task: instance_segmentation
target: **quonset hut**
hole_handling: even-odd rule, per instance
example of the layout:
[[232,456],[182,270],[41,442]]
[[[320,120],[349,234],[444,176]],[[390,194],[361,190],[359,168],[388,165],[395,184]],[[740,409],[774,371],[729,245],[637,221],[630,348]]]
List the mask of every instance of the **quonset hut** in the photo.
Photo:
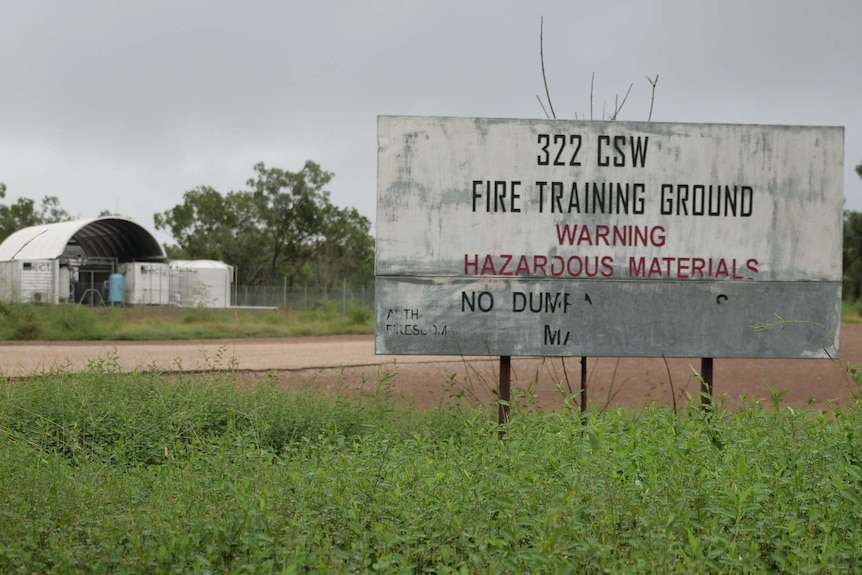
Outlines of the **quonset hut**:
[[109,300],[109,287],[119,289],[119,294],[111,292],[110,297],[127,303],[169,304],[169,272],[166,254],[159,242],[143,227],[131,220],[117,217],[101,217],[28,227],[13,233],[0,246],[0,301],[11,301],[55,303],[89,301],[101,303]]

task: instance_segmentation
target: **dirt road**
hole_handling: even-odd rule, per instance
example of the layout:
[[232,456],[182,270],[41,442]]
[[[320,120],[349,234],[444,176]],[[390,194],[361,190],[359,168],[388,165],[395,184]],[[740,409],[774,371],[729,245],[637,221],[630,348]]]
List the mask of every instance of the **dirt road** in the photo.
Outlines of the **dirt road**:
[[[307,386],[322,390],[340,389],[373,391],[382,379],[384,391],[426,407],[456,392],[481,403],[490,401],[498,380],[497,358],[463,358],[416,356],[374,356],[372,336],[338,336],[322,338],[210,340],[183,342],[161,342],[7,343],[0,346],[0,374],[13,378],[59,369],[78,372],[93,362],[107,362],[124,370],[197,371],[236,369],[249,384],[274,374],[284,386],[292,388]],[[842,325],[840,360],[715,360],[715,396],[734,406],[746,397],[769,401],[770,393],[766,381],[779,391],[787,391],[782,403],[798,407],[828,407],[831,402],[845,402],[856,385],[848,384],[847,366],[862,363],[862,325]],[[591,358],[588,363],[588,402],[591,406],[644,405],[653,402],[670,405],[674,396],[682,403],[686,393],[697,394],[700,385],[691,368],[700,369],[699,360],[681,359]],[[512,362],[513,394],[529,395],[539,406],[561,405],[563,394],[580,387],[580,358],[558,359],[514,358]]]

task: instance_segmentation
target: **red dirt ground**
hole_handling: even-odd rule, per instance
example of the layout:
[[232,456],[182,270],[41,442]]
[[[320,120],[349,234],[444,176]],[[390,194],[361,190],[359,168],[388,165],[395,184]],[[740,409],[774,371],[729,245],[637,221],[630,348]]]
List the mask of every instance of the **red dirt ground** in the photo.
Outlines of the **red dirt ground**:
[[[60,343],[29,342],[0,345],[0,375],[14,378],[57,368],[69,371],[81,370],[91,361],[108,361],[125,370],[154,369],[165,371],[205,371],[216,368],[237,370],[246,384],[274,378],[287,389],[310,388],[316,391],[382,392],[425,408],[460,393],[470,402],[492,403],[498,382],[499,359],[401,356],[374,356],[372,335],[312,338],[142,343],[138,342]],[[796,407],[829,408],[830,404],[847,402],[853,392],[861,392],[849,376],[849,366],[862,363],[862,325],[842,325],[840,360],[766,360],[716,359],[714,366],[714,397],[729,408],[754,399],[769,404],[771,394],[767,382],[780,392],[786,391],[781,404]],[[687,359],[591,358],[588,363],[588,405],[594,408],[659,404],[685,403],[687,393],[697,397],[700,385],[691,368],[700,370],[700,361]],[[580,359],[512,358],[512,395],[525,398],[540,407],[560,407],[564,395],[580,389]]]
[[[771,406],[772,393],[767,384],[783,395],[780,404],[800,408],[829,409],[831,405],[847,402],[853,393],[862,393],[862,388],[853,382],[849,367],[862,363],[862,325],[843,325],[841,338],[842,356],[840,360],[778,360],[714,359],[714,398],[729,409],[745,402],[758,401]],[[293,389],[306,388],[331,392],[346,390],[373,393],[378,390],[421,407],[432,406],[457,394],[474,403],[492,403],[499,379],[499,358],[489,358],[422,363],[406,363],[403,358],[395,358],[384,364],[337,368],[272,372],[284,386]],[[654,403],[672,407],[675,398],[680,407],[688,401],[687,394],[698,397],[701,384],[693,370],[701,370],[699,359],[589,358],[587,365],[587,404],[593,409],[620,406],[639,407]],[[581,358],[512,358],[512,396],[545,408],[561,407],[567,394],[580,390]],[[251,382],[262,380],[265,374],[247,373],[244,380]]]

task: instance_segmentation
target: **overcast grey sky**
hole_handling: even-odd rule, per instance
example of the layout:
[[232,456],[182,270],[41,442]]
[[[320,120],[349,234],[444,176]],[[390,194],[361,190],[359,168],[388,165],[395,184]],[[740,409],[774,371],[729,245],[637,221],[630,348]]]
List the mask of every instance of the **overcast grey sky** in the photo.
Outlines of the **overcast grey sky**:
[[75,216],[93,217],[106,208],[131,217],[154,232],[152,215],[181,203],[183,192],[205,183],[224,193],[243,188],[256,161],[294,171],[310,158],[336,175],[329,187],[334,204],[353,207],[374,220],[376,192],[376,119],[379,114],[544,118],[535,95],[543,92],[538,46],[540,17],[545,17],[545,61],[552,98],[559,118],[589,117],[590,77],[595,71],[594,116],[634,84],[620,120],[647,120],[650,97],[649,76],[659,75],[653,122],[844,125],[846,207],[862,211],[862,181],[852,169],[862,158],[862,0],[632,0],[600,1],[400,0],[231,1],[177,0],[0,0],[0,180],[8,185],[7,200],[58,195],[64,208]]

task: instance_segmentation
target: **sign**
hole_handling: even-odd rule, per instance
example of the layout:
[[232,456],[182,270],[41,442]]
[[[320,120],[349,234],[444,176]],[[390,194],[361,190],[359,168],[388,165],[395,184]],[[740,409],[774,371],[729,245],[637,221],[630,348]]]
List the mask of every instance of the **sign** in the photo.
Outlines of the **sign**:
[[378,118],[378,167],[375,350],[381,354],[722,357],[834,357],[838,354],[842,268],[843,127],[721,125],[382,116]]

